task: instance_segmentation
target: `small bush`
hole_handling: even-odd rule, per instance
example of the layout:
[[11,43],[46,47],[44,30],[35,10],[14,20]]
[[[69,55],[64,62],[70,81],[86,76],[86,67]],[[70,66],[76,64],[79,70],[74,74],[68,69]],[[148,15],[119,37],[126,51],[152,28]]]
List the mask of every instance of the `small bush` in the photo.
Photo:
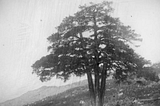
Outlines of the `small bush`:
[[143,70],[139,71],[138,70],[137,77],[140,78],[142,77],[145,78],[146,80],[158,82],[159,80],[159,78],[156,72],[155,73],[153,68],[144,68]]

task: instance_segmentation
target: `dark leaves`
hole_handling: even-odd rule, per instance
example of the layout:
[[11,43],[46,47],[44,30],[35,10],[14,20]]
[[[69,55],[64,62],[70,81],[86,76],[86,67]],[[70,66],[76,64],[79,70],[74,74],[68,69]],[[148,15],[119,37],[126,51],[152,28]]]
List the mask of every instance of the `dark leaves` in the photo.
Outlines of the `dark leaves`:
[[[114,74],[116,79],[124,80],[128,75],[130,73],[134,72],[142,67],[146,64],[145,60],[135,53],[133,49],[129,47],[129,43],[133,43],[133,41],[139,41],[139,35],[134,32],[129,26],[125,26],[120,22],[118,18],[111,17],[108,13],[112,11],[111,5],[110,1],[97,4],[91,3],[89,6],[85,5],[80,7],[80,11],[74,14],[74,16],[69,16],[65,18],[62,22],[57,28],[57,32],[48,37],[48,41],[52,44],[47,48],[52,52],[48,55],[43,57],[32,65],[34,74],[35,73],[38,75],[42,81],[50,80],[51,78],[55,76],[66,81],[72,75],[81,76],[89,72],[93,74],[98,70],[99,75],[102,75],[102,69],[108,72],[107,76]],[[99,67],[95,69],[95,66]]]

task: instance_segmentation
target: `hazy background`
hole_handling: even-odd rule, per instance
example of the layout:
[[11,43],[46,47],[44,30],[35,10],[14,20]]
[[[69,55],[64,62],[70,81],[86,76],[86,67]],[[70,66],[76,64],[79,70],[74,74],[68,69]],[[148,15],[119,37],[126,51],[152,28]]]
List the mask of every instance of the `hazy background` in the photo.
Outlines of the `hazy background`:
[[[45,83],[41,83],[36,75],[32,75],[32,70],[31,66],[35,61],[39,59],[43,56],[47,54],[47,47],[49,43],[47,42],[46,38],[51,35],[55,31],[55,27],[59,25],[62,19],[66,16],[71,15],[78,11],[78,6],[92,1],[96,3],[103,1],[104,0],[0,0],[0,96],[0,102],[17,97],[26,92],[40,87],[45,85],[50,86],[57,86],[64,85],[63,81],[54,79],[50,81]],[[160,61],[160,41],[160,5],[160,0],[114,0],[113,8],[115,9],[114,14],[115,17],[120,17],[120,20],[126,25],[130,25],[137,33],[142,35],[143,40],[141,43],[141,47],[137,48],[135,51],[153,63]],[[70,83],[80,80],[84,78],[78,78],[74,77],[65,84]]]

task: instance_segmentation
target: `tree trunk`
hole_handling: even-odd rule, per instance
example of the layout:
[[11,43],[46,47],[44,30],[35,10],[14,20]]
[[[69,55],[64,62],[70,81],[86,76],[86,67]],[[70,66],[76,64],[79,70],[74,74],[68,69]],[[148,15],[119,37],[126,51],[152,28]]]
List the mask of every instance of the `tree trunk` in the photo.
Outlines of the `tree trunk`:
[[96,101],[95,106],[103,106],[104,102],[104,96],[103,93],[102,95],[100,91],[99,95],[96,96]]
[[96,102],[95,99],[96,101],[95,96],[95,92],[94,87],[93,80],[92,76],[90,72],[87,72],[88,85],[90,94],[91,105],[93,106],[97,106],[95,104]]
[[[87,74],[88,84],[90,95],[91,105],[94,106],[103,106],[104,102],[105,89],[106,81],[106,71],[104,70],[103,69],[102,74],[101,83],[99,83],[98,88],[100,89],[96,89],[96,85],[93,83],[93,80],[91,73],[88,72]],[[100,82],[100,78],[99,80],[98,78],[99,81],[97,81],[98,82]],[[95,80],[96,80],[96,78],[94,79]],[[96,81],[95,81],[94,81],[95,83]]]
[[94,94],[92,89],[89,89],[90,94],[90,98],[91,104],[93,106],[103,106],[104,102],[104,95],[105,91],[104,93],[105,89],[104,89],[102,93],[101,91],[99,95],[95,95],[95,92]]
[[[105,73],[101,73],[101,76],[100,75],[99,60],[99,55],[98,51],[99,45],[97,38],[98,34],[97,33],[97,27],[96,14],[93,14],[94,31],[94,37],[95,45],[94,54],[95,58],[93,59],[95,59],[94,76],[94,83],[93,85],[93,81],[91,73],[88,72],[87,74],[88,80],[88,82],[90,94],[92,106],[103,106],[105,86],[106,80],[106,75],[102,75],[102,74],[106,74]],[[103,71],[105,72],[104,69]]]
[[106,87],[106,79],[107,71],[103,69],[102,72],[101,86],[100,89],[100,102],[99,100],[100,106],[103,106],[104,102],[105,91]]

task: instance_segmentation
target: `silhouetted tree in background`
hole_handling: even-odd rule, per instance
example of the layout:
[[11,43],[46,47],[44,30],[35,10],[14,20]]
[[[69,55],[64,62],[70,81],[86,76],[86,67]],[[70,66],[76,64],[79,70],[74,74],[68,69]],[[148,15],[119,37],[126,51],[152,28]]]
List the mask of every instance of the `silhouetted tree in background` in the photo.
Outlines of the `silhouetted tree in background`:
[[106,80],[107,76],[113,75],[118,81],[122,81],[126,79],[130,75],[134,74],[146,64],[147,62],[142,58],[134,52],[134,50],[128,45],[133,43],[133,41],[139,41],[139,35],[134,32],[129,26],[125,26],[121,23],[119,19],[111,17],[111,14],[113,10],[111,7],[111,2],[106,1],[98,4],[90,3],[89,5],[79,6],[80,11],[79,11],[72,16],[67,16],[57,28],[57,32],[48,37],[51,44],[48,48],[50,52],[50,54],[43,57],[32,65],[33,69],[33,73],[35,73],[39,76],[41,81],[45,81],[49,80],[53,77],[57,76],[56,77],[64,80],[65,81],[69,79],[72,75],[81,76],[87,75],[89,89],[91,101],[92,106],[103,106],[105,90]]

